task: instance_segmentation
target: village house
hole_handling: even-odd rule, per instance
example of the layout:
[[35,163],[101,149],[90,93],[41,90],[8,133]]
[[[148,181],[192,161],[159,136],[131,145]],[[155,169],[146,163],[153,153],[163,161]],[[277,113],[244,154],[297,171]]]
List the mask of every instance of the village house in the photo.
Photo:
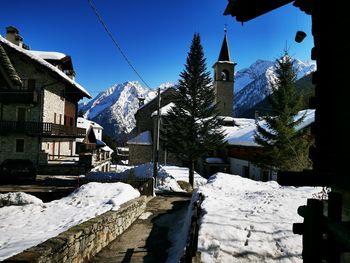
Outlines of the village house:
[[[250,179],[264,181],[277,180],[277,171],[270,169],[263,169],[257,166],[252,162],[253,156],[260,153],[264,149],[254,141],[254,135],[257,126],[255,119],[233,118],[235,125],[231,127],[224,126],[224,130],[226,134],[225,139],[227,143],[226,150],[226,158],[230,165],[230,173],[237,174]],[[304,116],[303,121],[296,128],[296,130],[305,129],[309,128],[314,121],[315,116],[315,111],[309,109],[300,111],[295,117],[296,120]],[[260,121],[259,125],[264,127],[264,121]]]
[[[135,115],[136,123],[136,136],[130,139],[127,143],[129,150],[129,159],[128,161],[129,165],[135,165],[153,161],[155,149],[155,142],[157,135],[157,115],[153,113],[157,112],[158,104],[158,97],[156,97],[144,105],[144,98],[139,98],[140,102],[139,108]],[[160,98],[160,107],[163,107],[176,100],[177,90],[173,87],[169,87],[161,91]],[[159,162],[163,163],[167,161],[162,147],[161,146],[159,157],[160,157]]]
[[[0,164],[7,159],[27,159],[39,168],[39,172],[48,172],[48,167],[55,162],[60,165],[64,160],[77,161],[76,150],[76,139],[86,137],[86,129],[77,127],[77,102],[83,98],[91,98],[89,93],[75,81],[75,74],[71,58],[63,53],[29,50],[28,46],[23,43],[23,39],[16,28],[11,26],[6,28],[6,38],[0,36]],[[62,166],[59,170],[63,173]]]
[[83,138],[76,138],[76,148],[80,158],[84,158],[86,163],[90,165],[92,172],[98,171],[105,172],[109,172],[111,167],[111,156],[114,151],[108,146],[102,140],[103,127],[95,122],[86,119],[78,116],[77,123],[77,127],[82,128],[86,130],[86,136]]

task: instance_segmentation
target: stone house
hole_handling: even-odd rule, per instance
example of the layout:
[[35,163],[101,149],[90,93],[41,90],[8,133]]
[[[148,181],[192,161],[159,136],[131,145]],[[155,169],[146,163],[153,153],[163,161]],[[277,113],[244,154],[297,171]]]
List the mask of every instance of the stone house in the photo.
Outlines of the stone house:
[[103,127],[95,122],[86,119],[78,116],[77,123],[77,127],[82,128],[86,130],[86,136],[83,138],[76,138],[76,144],[77,154],[79,154],[80,158],[85,158],[85,162],[90,165],[92,171],[110,172],[111,163],[111,156],[114,151],[102,141]]
[[[156,97],[150,101],[146,104],[143,104],[142,98],[140,101],[140,107],[135,115],[136,123],[136,135],[127,142],[129,149],[129,165],[135,165],[153,161],[155,149],[155,144],[152,142],[155,142],[157,135],[157,116],[153,113],[157,111],[158,103],[158,97]],[[176,100],[177,90],[173,87],[169,87],[162,91],[160,95],[161,97],[160,104],[160,108],[165,106]],[[161,146],[159,157],[160,156],[159,162],[163,164],[166,158],[163,150]]]
[[75,74],[70,56],[57,52],[50,52],[29,50],[27,45],[23,44],[23,39],[15,27],[7,27],[6,38],[0,36],[0,164],[6,159],[29,159],[40,169],[48,166],[53,161],[64,161],[65,159],[76,160],[76,138],[85,138],[86,130],[76,126],[78,101],[84,97],[91,98],[89,93],[75,81]]

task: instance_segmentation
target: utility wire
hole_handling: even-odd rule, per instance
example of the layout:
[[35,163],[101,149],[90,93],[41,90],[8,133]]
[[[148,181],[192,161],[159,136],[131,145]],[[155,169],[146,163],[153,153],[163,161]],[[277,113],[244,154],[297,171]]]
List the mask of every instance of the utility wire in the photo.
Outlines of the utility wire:
[[108,28],[102,17],[99,13],[97,9],[92,0],[87,0],[89,4],[89,5],[94,12],[100,22],[104,28],[106,32],[113,42],[127,63],[139,78],[149,89],[150,87],[138,72],[132,64],[114,37],[111,32]]

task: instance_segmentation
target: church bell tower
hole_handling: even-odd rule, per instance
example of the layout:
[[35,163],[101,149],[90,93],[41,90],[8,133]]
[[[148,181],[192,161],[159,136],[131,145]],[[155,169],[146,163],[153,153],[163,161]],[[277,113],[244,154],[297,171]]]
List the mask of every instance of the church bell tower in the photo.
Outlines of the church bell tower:
[[214,72],[214,79],[215,101],[216,105],[217,103],[217,108],[220,116],[226,116],[233,117],[233,107],[234,85],[234,68],[236,63],[232,62],[230,57],[230,53],[227,38],[227,31],[225,27],[224,38],[218,60],[213,66]]

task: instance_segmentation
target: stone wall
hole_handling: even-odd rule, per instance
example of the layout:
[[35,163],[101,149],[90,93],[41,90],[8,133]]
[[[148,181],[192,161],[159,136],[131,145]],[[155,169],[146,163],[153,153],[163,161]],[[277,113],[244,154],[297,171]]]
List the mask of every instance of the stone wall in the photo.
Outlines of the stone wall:
[[[27,136],[23,134],[15,134],[15,133],[10,135],[4,136],[0,136],[0,165],[4,160],[9,159],[27,159],[31,160],[34,164],[37,164],[38,160],[39,144],[39,138],[37,137],[33,137]],[[24,151],[22,152],[16,152],[16,139],[24,139]]]
[[153,161],[152,148],[154,146],[150,145],[137,145],[131,144],[133,145],[129,145],[129,165],[137,165],[150,162]]
[[121,206],[118,211],[109,211],[103,214],[71,228],[55,237],[48,240],[34,247],[28,249],[21,253],[10,258],[5,261],[12,262],[36,262],[40,263],[53,262],[72,262],[76,263],[83,262],[87,262],[93,258],[101,249],[107,245],[130,226],[144,211],[148,200],[144,195],[140,197],[129,201]]

